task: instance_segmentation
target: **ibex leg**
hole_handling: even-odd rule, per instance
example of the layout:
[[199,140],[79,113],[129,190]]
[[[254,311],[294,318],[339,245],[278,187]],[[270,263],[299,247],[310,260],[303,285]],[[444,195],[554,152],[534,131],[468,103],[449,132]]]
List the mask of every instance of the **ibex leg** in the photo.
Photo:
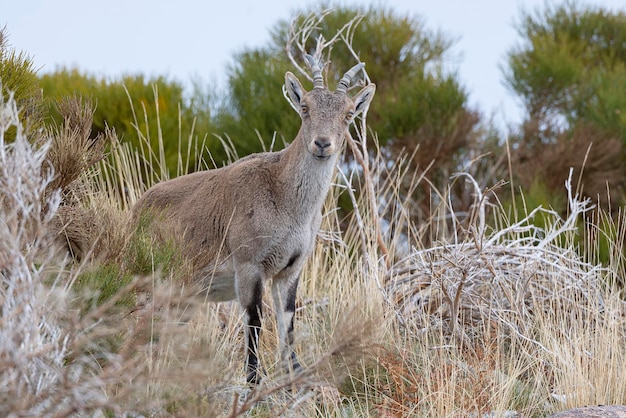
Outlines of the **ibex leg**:
[[274,307],[276,311],[277,323],[279,334],[279,348],[282,362],[284,366],[293,371],[298,370],[300,366],[293,348],[294,338],[294,321],[296,296],[299,277],[297,276],[289,280],[285,279],[279,280],[274,280],[272,284],[272,292],[274,303]]
[[245,313],[245,333],[246,355],[246,370],[247,374],[246,381],[251,384],[259,384],[261,379],[259,360],[259,341],[261,330],[262,304],[263,290],[263,280],[261,274],[254,274],[247,276],[242,280],[241,272],[238,270],[238,281],[237,288],[239,301]]

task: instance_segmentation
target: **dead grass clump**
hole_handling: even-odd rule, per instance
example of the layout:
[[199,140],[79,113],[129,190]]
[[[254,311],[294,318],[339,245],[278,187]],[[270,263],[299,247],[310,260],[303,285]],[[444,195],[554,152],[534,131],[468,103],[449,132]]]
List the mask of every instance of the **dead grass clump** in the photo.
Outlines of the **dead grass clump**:
[[[59,239],[65,246],[74,260],[78,262],[95,257],[102,262],[121,262],[130,234],[128,214],[120,211],[102,196],[90,196],[90,203],[86,202],[62,205],[59,209],[55,218],[53,227],[58,234]],[[93,202],[98,199],[100,203]]]
[[46,137],[52,138],[50,149],[47,155],[47,160],[57,174],[49,186],[51,191],[59,189],[68,193],[68,187],[78,180],[87,170],[105,158],[106,147],[116,140],[114,131],[109,129],[92,138],[91,131],[95,106],[91,101],[76,97],[62,99],[56,105],[63,121],[61,125],[49,128]]
[[121,252],[125,244],[124,239],[126,233],[125,216],[114,210],[114,206],[103,201],[93,204],[93,199],[97,199],[91,186],[93,171],[97,164],[105,158],[106,147],[117,142],[114,131],[109,129],[92,138],[91,130],[95,106],[88,100],[76,96],[59,101],[56,105],[64,121],[60,126],[54,126],[48,129],[45,137],[51,139],[46,165],[54,171],[55,176],[48,186],[49,191],[60,190],[62,197],[61,206],[58,211],[52,226],[58,233],[59,241],[64,243],[73,258],[79,261],[91,254],[96,254],[102,259],[115,259]]

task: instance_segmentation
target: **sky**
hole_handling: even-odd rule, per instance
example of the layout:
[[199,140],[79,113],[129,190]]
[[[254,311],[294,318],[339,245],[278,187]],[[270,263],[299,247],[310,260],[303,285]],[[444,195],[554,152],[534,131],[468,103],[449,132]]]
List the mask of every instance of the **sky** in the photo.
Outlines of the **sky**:
[[[234,55],[244,49],[264,46],[269,40],[270,30],[279,19],[291,19],[295,11],[320,2],[285,0],[221,0],[215,1],[193,0],[110,0],[102,1],[70,0],[2,0],[4,4],[0,9],[0,27],[6,26],[10,46],[29,55],[41,73],[52,72],[61,67],[72,67],[94,75],[114,78],[126,74],[163,75],[187,85],[192,78],[223,87],[226,82],[226,70]],[[516,29],[522,10],[531,11],[544,8],[546,4],[563,4],[562,0],[375,0],[373,4],[386,5],[400,14],[407,14],[422,20],[428,29],[440,31],[456,41],[449,52],[448,67],[457,73],[469,96],[469,103],[495,122],[498,127],[505,130],[521,121],[523,113],[521,102],[504,84],[503,70],[508,52],[522,41]],[[581,0],[579,3],[626,11],[626,0]],[[340,4],[369,4],[373,2],[344,1]]]

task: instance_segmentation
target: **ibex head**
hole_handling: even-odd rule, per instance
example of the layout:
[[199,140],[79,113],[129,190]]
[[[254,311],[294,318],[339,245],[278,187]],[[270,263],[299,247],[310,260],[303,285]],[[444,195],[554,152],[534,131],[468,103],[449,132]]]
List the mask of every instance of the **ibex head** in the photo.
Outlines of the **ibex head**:
[[300,140],[304,141],[309,152],[317,159],[326,160],[335,155],[342,147],[348,127],[353,120],[358,114],[367,109],[375,93],[375,85],[371,84],[365,87],[352,98],[347,95],[347,90],[352,79],[363,67],[363,63],[358,64],[349,70],[341,79],[335,92],[331,92],[325,87],[322,73],[322,65],[308,54],[306,59],[313,76],[314,88],[308,92],[304,89],[299,81],[290,71],[285,74],[285,85],[290,99],[301,116],[302,124],[299,134]]

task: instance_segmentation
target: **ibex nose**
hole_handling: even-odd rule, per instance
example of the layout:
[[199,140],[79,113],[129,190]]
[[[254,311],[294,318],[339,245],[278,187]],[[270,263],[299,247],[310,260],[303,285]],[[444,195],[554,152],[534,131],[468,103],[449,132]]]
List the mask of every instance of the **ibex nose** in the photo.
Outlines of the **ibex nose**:
[[323,151],[325,149],[331,146],[331,143],[329,139],[325,137],[323,137],[316,139],[314,142],[315,146],[317,146],[319,150]]

